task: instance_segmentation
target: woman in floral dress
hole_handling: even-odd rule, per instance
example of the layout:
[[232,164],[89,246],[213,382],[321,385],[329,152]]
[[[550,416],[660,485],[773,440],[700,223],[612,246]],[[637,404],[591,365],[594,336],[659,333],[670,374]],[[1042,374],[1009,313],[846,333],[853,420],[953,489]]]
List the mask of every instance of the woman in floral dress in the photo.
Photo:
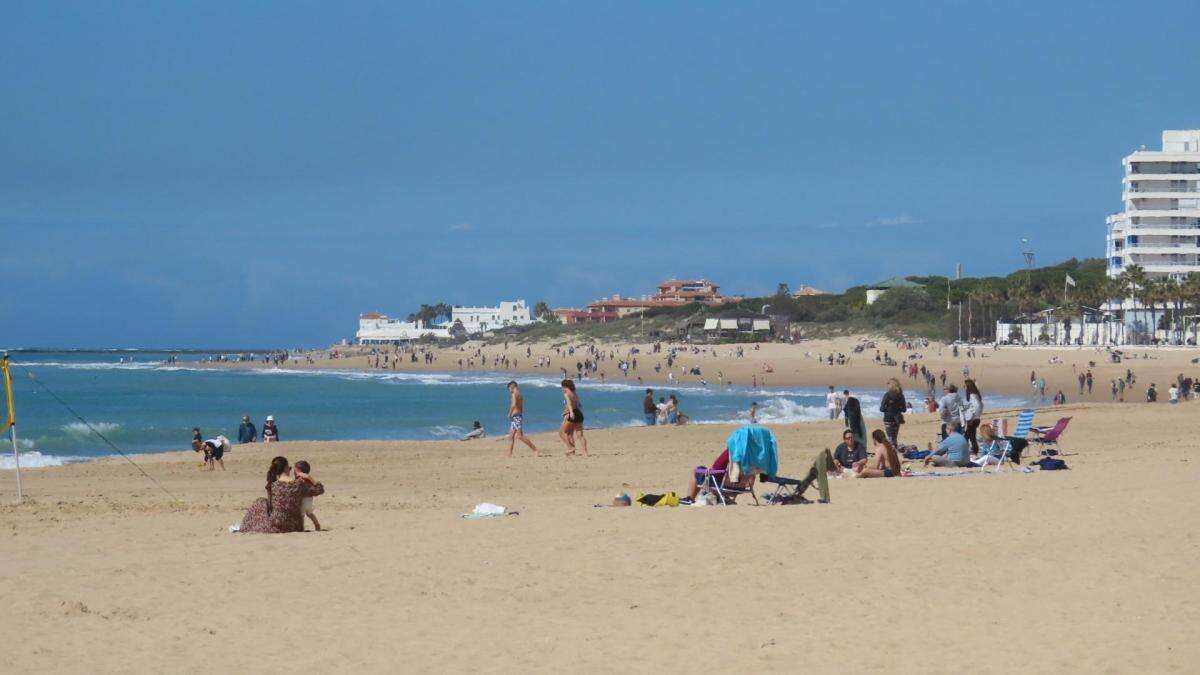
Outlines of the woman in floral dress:
[[280,456],[273,459],[268,472],[266,488],[268,497],[257,499],[247,512],[240,526],[240,532],[274,533],[297,532],[305,531],[301,503],[304,498],[318,496],[324,493],[323,484],[314,482],[305,474],[293,471],[285,457]]

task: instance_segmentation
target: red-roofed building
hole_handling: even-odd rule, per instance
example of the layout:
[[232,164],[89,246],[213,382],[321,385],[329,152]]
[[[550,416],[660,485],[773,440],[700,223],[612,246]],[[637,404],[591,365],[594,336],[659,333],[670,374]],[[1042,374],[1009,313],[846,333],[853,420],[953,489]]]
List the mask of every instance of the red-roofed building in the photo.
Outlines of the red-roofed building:
[[669,302],[681,304],[696,302],[715,305],[723,304],[727,300],[720,295],[718,285],[705,279],[693,280],[683,280],[671,279],[658,285],[658,294],[650,298],[662,302]]
[[621,318],[616,312],[603,311],[582,310],[571,308],[560,308],[552,310],[552,314],[562,323],[568,325],[582,323],[603,323]]

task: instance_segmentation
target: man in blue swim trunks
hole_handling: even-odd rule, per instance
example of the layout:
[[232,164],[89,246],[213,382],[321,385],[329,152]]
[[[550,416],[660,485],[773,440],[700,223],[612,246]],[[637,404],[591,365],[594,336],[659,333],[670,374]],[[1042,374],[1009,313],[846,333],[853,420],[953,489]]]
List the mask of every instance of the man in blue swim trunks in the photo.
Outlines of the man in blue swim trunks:
[[515,441],[519,439],[533,451],[534,456],[538,456],[538,451],[536,447],[523,433],[523,397],[516,382],[511,380],[507,386],[510,396],[510,404],[508,412],[510,427],[508,434],[508,443],[507,456],[511,457]]

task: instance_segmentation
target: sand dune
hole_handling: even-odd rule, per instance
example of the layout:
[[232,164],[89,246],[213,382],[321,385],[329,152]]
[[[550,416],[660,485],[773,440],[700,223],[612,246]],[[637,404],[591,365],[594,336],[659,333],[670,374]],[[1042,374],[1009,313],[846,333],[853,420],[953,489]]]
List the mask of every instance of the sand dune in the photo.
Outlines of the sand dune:
[[[142,463],[179,501],[168,498],[121,460],[26,471],[27,504],[0,508],[0,598],[5,604],[0,670],[8,672],[280,672],[298,667],[339,672],[711,669],[940,672],[1187,672],[1197,663],[1198,538],[1190,518],[1200,504],[1189,420],[1199,403],[1178,406],[1089,404],[1041,413],[1041,420],[1070,414],[1068,472],[833,482],[833,504],[787,507],[593,508],[617,492],[681,490],[690,466],[710,460],[730,430],[723,426],[590,431],[594,458],[503,458],[500,443],[300,442],[237,449],[227,456],[227,473],[203,473],[190,452],[146,456]],[[225,530],[262,491],[266,462],[274,452],[310,460],[329,493],[316,502],[327,532],[289,535],[231,535]],[[837,422],[778,427],[782,472],[798,473],[814,451],[836,439]],[[517,509],[520,516],[472,522],[458,516],[485,499]],[[902,434],[923,441],[935,431],[932,417],[914,415]],[[11,472],[0,480],[0,501],[12,502]],[[557,450],[554,438],[539,435],[539,444]]]

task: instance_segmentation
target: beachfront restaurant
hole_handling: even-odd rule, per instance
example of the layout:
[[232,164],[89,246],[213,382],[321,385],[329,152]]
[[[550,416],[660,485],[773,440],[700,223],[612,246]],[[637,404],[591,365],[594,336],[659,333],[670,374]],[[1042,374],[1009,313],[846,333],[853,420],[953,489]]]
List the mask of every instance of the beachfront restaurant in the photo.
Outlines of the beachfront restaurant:
[[770,317],[758,315],[733,315],[728,314],[718,317],[705,318],[703,329],[705,337],[710,341],[758,341],[767,339],[773,335],[774,331]]

